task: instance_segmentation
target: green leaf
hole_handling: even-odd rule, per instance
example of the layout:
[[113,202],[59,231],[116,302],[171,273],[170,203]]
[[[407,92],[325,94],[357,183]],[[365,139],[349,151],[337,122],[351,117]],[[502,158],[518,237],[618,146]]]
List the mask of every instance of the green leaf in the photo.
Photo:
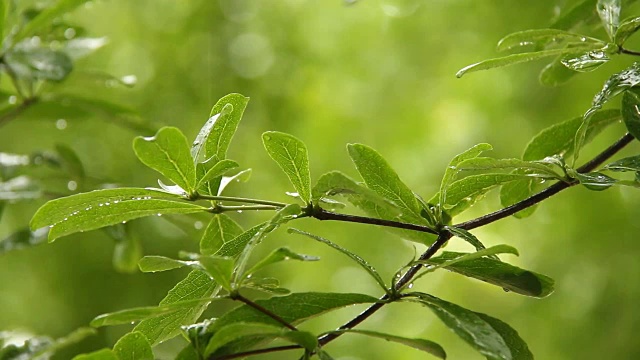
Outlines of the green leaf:
[[137,156],[144,164],[165,176],[190,194],[196,189],[196,176],[194,163],[190,155],[187,140],[179,129],[172,127],[164,127],[158,131],[154,137],[136,137],[133,143],[133,147]]
[[223,175],[229,171],[238,167],[239,164],[231,160],[225,159],[218,162],[207,171],[203,177],[199,179],[195,189],[199,189],[203,184],[216,178]]
[[379,195],[374,191],[365,187],[361,186],[352,179],[339,171],[332,171],[322,175],[312,190],[312,202],[317,203],[327,196],[343,195],[351,204],[368,212],[373,208],[379,208],[390,216],[396,216],[401,214],[401,211],[394,203]]
[[634,63],[632,66],[620,72],[613,75],[606,81],[602,90],[594,97],[591,108],[585,113],[583,121],[575,136],[574,162],[578,157],[580,148],[582,147],[586,134],[588,128],[594,114],[598,110],[607,102],[617,95],[639,84],[640,84],[640,63]]
[[416,264],[428,265],[428,267],[421,273],[414,277],[413,282],[427,274],[441,268],[446,268],[460,262],[473,260],[484,257],[494,260],[499,261],[497,254],[510,253],[510,254],[519,255],[516,249],[507,245],[497,245],[492,247],[479,250],[473,253],[469,253],[434,265],[428,260],[422,260],[414,261],[408,265],[412,266]]
[[318,344],[317,339],[313,334],[301,331],[293,331],[279,327],[258,323],[252,323],[243,322],[228,325],[215,332],[208,344],[204,353],[204,357],[208,357],[216,351],[224,346],[237,340],[245,339],[254,337],[261,339],[283,339],[298,344],[311,351],[315,350]]
[[524,340],[520,336],[517,331],[507,324],[500,320],[487,315],[483,313],[476,312],[475,314],[490,325],[504,340],[511,352],[512,358],[514,360],[534,360],[534,357]]
[[84,167],[81,161],[73,149],[63,144],[56,144],[55,147],[56,151],[60,157],[61,162],[63,167],[72,178],[77,179],[83,179],[85,175]]
[[61,349],[77,343],[89,336],[95,335],[97,330],[90,328],[79,328],[66,336],[61,338],[56,339],[49,344],[43,349],[36,351],[32,354],[34,360],[43,359],[47,359],[53,355]]
[[215,298],[207,297],[206,298],[186,300],[165,305],[132,308],[105,314],[101,314],[93,319],[90,324],[93,327],[111,326],[125,324],[129,324],[146,319],[168,314],[178,311],[188,309],[196,305],[208,304]]
[[575,172],[573,175],[578,181],[579,179],[580,184],[591,190],[598,191],[606,190],[618,182],[619,181],[608,176],[598,172],[584,173],[579,173]]
[[588,42],[602,44],[601,40],[586,37],[582,35],[556,29],[533,29],[529,30],[521,31],[507,35],[498,42],[497,49],[499,51],[513,50],[515,48],[526,46],[530,46],[543,47],[553,43],[571,42],[584,43]]
[[72,360],[120,360],[112,350],[107,348],[106,348],[90,353],[86,354],[82,354],[74,357]]
[[[193,306],[173,312],[169,314],[142,321],[134,330],[143,332],[153,345],[176,336],[180,332],[180,325],[193,324],[207,307],[208,302],[198,306]],[[191,272],[185,279],[176,285],[160,303],[161,306],[186,301],[214,296],[219,291],[219,287],[205,272],[196,270]],[[237,229],[233,230],[233,226],[223,226],[218,235],[224,245],[214,253],[219,256],[227,256],[231,257],[238,256],[250,241],[267,223],[263,223],[255,226],[236,236]]]
[[[522,295],[541,298],[548,296],[554,291],[554,283],[553,279],[541,274],[522,269],[498,260],[483,257],[479,258],[457,262],[445,267],[448,270],[495,285]],[[430,265],[440,265],[444,263],[466,255],[465,253],[447,252],[443,252],[441,256],[433,258],[427,261]]]
[[307,149],[305,145],[302,141],[291,135],[279,132],[270,131],[272,132],[265,132],[262,137],[265,148],[270,156],[279,166],[285,173],[304,202],[308,204],[311,200],[311,193],[309,163]]
[[611,60],[607,52],[600,50],[592,50],[582,54],[578,56],[570,56],[564,57],[561,61],[564,66],[571,70],[578,72],[589,72],[595,70],[604,64]]
[[41,12],[24,26],[14,37],[14,43],[26,37],[33,35],[42,28],[51,24],[54,19],[62,16],[90,0],[60,0],[54,5],[47,8]]
[[[229,94],[220,99],[214,106],[211,111],[211,116],[217,114],[221,114],[217,119],[213,125],[205,142],[205,157],[209,158],[216,155],[218,159],[225,159],[229,145],[233,137],[247,105],[249,98],[239,94]],[[228,104],[232,105],[232,109],[229,109]],[[223,111],[226,106],[227,110]]]
[[428,307],[439,317],[442,322],[458,336],[485,356],[491,360],[515,360],[512,353],[506,340],[493,326],[477,313],[427,294],[420,294],[416,293],[415,295],[420,303]]
[[182,349],[175,359],[176,360],[201,360],[200,356],[197,350],[190,344],[186,346]]
[[[328,293],[309,292],[305,293],[294,293],[286,296],[254,301],[259,305],[280,317],[288,323],[294,325],[327,312],[347,306],[366,303],[373,303],[379,300],[368,295],[349,293]],[[262,313],[247,305],[243,305],[224,314],[213,324],[212,331],[215,331],[231,324],[242,322],[259,323],[268,324],[281,327],[284,326],[269,316]]]
[[325,244],[342,253],[347,256],[354,261],[361,267],[370,274],[373,278],[380,286],[385,292],[389,291],[384,281],[375,268],[372,266],[365,260],[358,255],[344,248],[343,248],[327,239],[294,228],[290,228],[287,232],[303,235]]
[[73,64],[68,55],[61,51],[53,50],[47,47],[17,46],[5,54],[4,61],[18,77],[27,79],[42,80],[60,81],[64,79],[69,75],[73,68]]
[[479,156],[483,152],[492,150],[492,146],[490,144],[480,143],[455,156],[449,163],[444,173],[440,186],[438,204],[445,204],[447,197],[447,189],[452,181],[456,178],[458,171],[458,165],[462,162]]
[[552,167],[547,164],[533,161],[528,161],[517,159],[497,159],[486,157],[477,157],[463,161],[457,165],[458,170],[462,171],[467,170],[478,170],[511,169],[524,170],[531,174],[529,176],[541,177],[562,178],[562,175],[556,173]]
[[[543,130],[535,136],[532,139],[527,145],[522,157],[523,160],[530,161],[541,160],[547,157],[555,155],[561,155],[568,156],[573,152],[574,148],[575,135],[583,121],[583,117],[578,117],[559,123],[557,123]],[[592,116],[588,126],[583,146],[589,143],[593,138],[604,130],[608,126],[618,122],[621,118],[620,110],[616,109],[610,110],[598,110]]]
[[[86,37],[78,37],[64,42],[62,51],[71,59],[75,61],[91,54],[104,46],[109,42],[107,37],[94,38]],[[118,79],[112,79],[118,83],[130,87],[134,84],[126,77]]]
[[216,254],[221,249],[222,249],[225,243],[225,239],[231,240],[242,234],[243,230],[236,222],[227,215],[223,214],[215,214],[212,218],[203,235],[200,242],[200,252],[204,255]]
[[232,176],[223,176],[221,179],[220,184],[217,195],[220,195],[229,184],[235,182],[247,182],[251,176],[252,169],[245,169]]
[[114,351],[119,359],[120,360],[155,360],[150,344],[145,335],[139,332],[131,332],[122,337],[114,346]]
[[30,225],[32,229],[50,226],[49,240],[53,241],[57,238],[77,232],[86,231],[120,223],[141,217],[159,214],[174,214],[179,213],[183,214],[206,211],[207,208],[190,203],[179,201],[176,196],[157,191],[135,188],[118,188],[93,191],[50,201],[41,207],[32,218]]
[[186,266],[198,265],[198,261],[183,261],[170,258],[162,256],[145,256],[140,260],[138,264],[140,271],[145,272],[158,272],[170,270],[180,268]]
[[403,183],[397,174],[383,157],[373,149],[365,145],[359,144],[349,144],[347,147],[350,156],[367,187],[391,202],[400,207],[404,216],[402,217],[410,222],[416,221],[424,224],[426,221],[419,216],[421,208],[414,194],[407,185]]
[[640,17],[634,17],[636,18],[629,19],[621,23],[616,32],[613,40],[616,45],[621,46],[625,43],[628,38],[640,29]]
[[[476,251],[480,251],[486,249],[486,248],[478,238],[474,235],[468,231],[463,229],[451,226],[447,226],[445,229],[455,236],[465,241],[474,247]],[[497,256],[491,256],[491,258],[498,260]]]
[[[220,116],[225,116],[229,114],[233,111],[233,105],[227,102],[222,109],[220,113],[212,114],[210,118],[207,121],[200,130],[196,138],[192,144],[191,151],[191,155],[195,163],[198,163],[203,155],[202,155],[206,145],[208,138],[212,131],[217,121]],[[217,154],[212,156],[213,157],[218,158]]]
[[232,291],[231,282],[235,263],[233,257],[226,257],[211,255],[207,256],[203,256],[199,258],[199,262],[216,283],[218,283],[224,289],[228,291]]
[[[142,332],[147,338],[152,346],[174,337],[180,333],[180,326],[193,323],[197,320],[208,305],[208,301],[198,306],[189,306],[182,309],[141,321],[133,330]],[[170,290],[166,297],[160,302],[160,306],[189,301],[195,299],[200,299],[214,296],[218,292],[217,285],[204,271],[194,270],[183,280]]]
[[313,256],[300,254],[294,252],[285,246],[280,248],[276,249],[257,263],[246,272],[248,274],[252,274],[261,269],[272,264],[280,262],[289,260],[308,261],[317,261],[321,258]]
[[636,89],[630,89],[624,93],[622,101],[622,117],[624,121],[625,125],[627,129],[636,139],[640,139],[640,95]]
[[278,228],[279,226],[299,217],[302,213],[301,207],[297,204],[290,204],[279,210],[279,211],[262,227],[251,237],[242,250],[238,259],[233,281],[232,282],[235,288],[243,282],[246,275],[245,272],[249,258],[254,248],[270,233]]
[[583,23],[590,24],[598,21],[598,17],[596,13],[595,4],[595,0],[584,0],[568,10],[563,12],[554,22],[551,26],[552,28],[565,29],[572,29]]
[[8,12],[9,14],[9,10],[10,4],[6,1],[2,0],[1,2],[0,0],[0,46],[4,45],[5,29],[7,17]]
[[360,334],[376,338],[384,339],[384,340],[398,343],[426,352],[441,359],[446,359],[446,354],[443,348],[439,344],[425,339],[413,338],[407,338],[389,334],[382,333],[374,331],[354,329],[349,329],[347,330],[342,330],[331,332],[334,333],[351,333]]
[[334,360],[334,358],[325,351],[321,349],[318,349],[316,353],[316,354],[320,360]]
[[608,170],[618,172],[627,172],[631,171],[636,172],[640,171],[640,156],[633,156],[618,160],[607,165],[603,167],[604,170]]
[[[492,174],[486,174],[472,175],[465,177],[450,184],[447,189],[447,198],[442,208],[452,217],[457,215],[463,212],[472,206],[486,194],[490,190],[498,186],[523,179],[529,177],[525,174],[490,173]],[[437,202],[440,195],[440,192],[432,197],[431,203]]]
[[619,25],[619,21],[621,5],[621,0],[598,0],[596,7],[599,16],[607,33],[612,40],[617,31]]
[[464,67],[455,74],[459,78],[468,73],[500,67],[538,60],[547,57],[560,55],[575,51],[565,48],[560,49],[555,49],[532,52],[528,52],[510,55],[503,57],[486,60]]
[[[524,179],[505,183],[500,190],[500,199],[502,207],[507,207],[524,200],[534,194],[535,190],[535,179]],[[537,204],[519,211],[514,214],[514,217],[521,219],[532,215],[535,211],[538,205]]]
[[560,56],[544,67],[541,71],[539,75],[539,81],[542,85],[546,86],[555,87],[563,84],[569,81],[569,80],[578,73],[566,67],[562,62],[565,56]]

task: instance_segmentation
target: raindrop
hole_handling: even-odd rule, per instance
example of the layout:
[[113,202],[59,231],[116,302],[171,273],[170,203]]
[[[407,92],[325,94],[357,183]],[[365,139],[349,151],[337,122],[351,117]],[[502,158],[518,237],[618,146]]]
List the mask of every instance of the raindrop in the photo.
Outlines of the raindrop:
[[242,213],[242,210],[237,210],[237,213]]
[[67,121],[64,119],[58,119],[55,125],[57,129],[62,130],[66,129],[67,127]]
[[137,76],[135,75],[126,75],[120,78],[121,81],[124,85],[131,86],[135,85],[137,82]]
[[76,182],[72,180],[67,183],[67,188],[71,191],[75,191],[77,188],[77,182]]
[[163,215],[160,213],[158,213],[157,216],[160,217]]
[[250,274],[246,276],[246,279],[250,279],[252,276],[252,274]]
[[122,221],[122,224],[126,224],[128,222],[126,221]]
[[64,37],[67,39],[71,39],[75,37],[76,35],[76,30],[72,28],[69,28],[64,31]]
[[415,284],[411,283],[407,285],[407,287],[408,289],[412,289],[414,285]]
[[104,204],[103,203],[99,203],[99,207],[102,207]]
[[114,200],[113,204],[114,203],[115,204],[119,203],[119,200]]
[[272,140],[271,139],[271,136],[269,135],[264,135],[264,139],[268,141]]
[[202,229],[203,227],[203,223],[200,221],[196,221],[194,224],[194,228],[198,230]]
[[8,100],[9,104],[16,104],[17,102],[17,97],[13,95],[11,96],[9,96]]
[[109,206],[110,204],[111,203],[107,202],[106,201],[105,206]]

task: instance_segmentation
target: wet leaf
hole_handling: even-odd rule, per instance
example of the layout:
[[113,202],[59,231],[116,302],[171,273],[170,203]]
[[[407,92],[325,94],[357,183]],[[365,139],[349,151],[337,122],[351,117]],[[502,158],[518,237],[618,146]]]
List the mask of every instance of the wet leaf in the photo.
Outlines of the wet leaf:
[[284,171],[303,201],[307,204],[311,202],[311,190],[308,154],[306,146],[302,141],[291,135],[279,132],[271,131],[264,133],[262,137],[265,148],[270,156],[279,166]]
[[561,178],[562,176],[554,171],[552,167],[547,164],[533,161],[529,161],[517,159],[497,159],[486,157],[477,157],[460,162],[456,167],[459,171],[469,170],[502,170],[507,169],[520,170],[524,170],[532,175],[536,174],[540,177]]
[[231,280],[235,263],[234,258],[222,256],[209,255],[200,257],[199,261],[202,266],[215,282],[219,284],[224,289],[228,291],[232,291]]
[[155,360],[150,344],[144,334],[137,332],[132,332],[123,336],[114,346],[114,351],[119,359],[120,360]]
[[573,175],[578,181],[579,179],[580,184],[591,190],[598,191],[606,190],[618,182],[619,181],[608,176],[598,172],[584,173],[579,173],[575,172]]
[[587,130],[594,114],[598,110],[607,102],[617,95],[639,84],[640,84],[640,63],[634,63],[632,66],[622,71],[611,76],[606,82],[602,90],[594,97],[591,108],[585,113],[583,121],[575,136],[574,157],[574,161],[578,159],[579,152],[585,140]]
[[208,344],[204,353],[204,357],[208,357],[216,351],[224,346],[237,340],[245,339],[254,337],[263,340],[281,339],[298,344],[311,351],[315,350],[318,344],[316,336],[308,332],[298,331],[293,331],[279,327],[260,323],[254,323],[242,322],[228,325],[216,331]]
[[[218,101],[211,110],[210,117],[221,114],[214,122],[204,143],[205,149],[205,157],[209,158],[216,155],[218,159],[226,159],[227,150],[245,110],[249,100],[249,98],[242,95],[233,93],[225,96]],[[231,108],[227,107],[231,104]]]
[[530,30],[520,31],[507,35],[498,42],[497,49],[499,51],[506,51],[521,47],[532,46],[542,48],[552,43],[572,42],[581,43],[588,43],[603,44],[600,40],[558,29],[532,29]]
[[215,254],[221,249],[222,249],[225,243],[225,238],[228,242],[243,233],[243,229],[232,219],[228,215],[222,214],[216,214],[211,219],[200,241],[200,252],[204,255]]
[[591,23],[598,20],[598,18],[595,7],[595,0],[583,0],[559,16],[551,26],[553,28],[570,30],[576,27],[582,23]]
[[220,195],[228,185],[234,182],[247,182],[251,176],[252,169],[245,169],[232,176],[223,176],[221,179],[219,189],[216,195]]
[[186,261],[178,260],[162,256],[145,256],[139,261],[138,265],[141,272],[158,272],[176,269],[187,266],[198,266],[199,262],[197,261]]
[[154,306],[132,308],[100,315],[93,319],[90,324],[93,327],[112,326],[117,325],[128,324],[155,317],[168,314],[182,310],[186,310],[196,305],[209,304],[214,298],[203,298],[201,299],[194,299],[172,303],[171,304]]
[[446,268],[454,265],[457,263],[465,261],[471,261],[479,258],[486,257],[493,260],[500,261],[496,255],[508,253],[509,254],[519,255],[518,251],[513,247],[503,244],[477,250],[477,252],[465,254],[437,264],[436,266],[428,260],[424,261],[420,260],[414,262],[411,264],[418,264],[429,265],[429,267],[422,273],[414,278],[414,281],[426,274],[441,268]]
[[572,55],[565,57],[560,62],[569,69],[578,72],[589,72],[594,70],[606,63],[610,60],[609,54],[604,50],[591,50],[576,56]]
[[[0,240],[0,255],[7,252],[21,249],[37,245],[46,242],[48,232],[48,228],[39,229],[32,231],[28,228],[23,228],[14,232]],[[0,207],[2,207],[2,203],[0,203]]]
[[[489,359],[494,360],[519,360],[532,359],[531,353],[527,351],[526,345],[516,332],[505,324],[484,314],[474,312],[457,305],[427,294],[415,294],[420,303],[428,307],[439,317],[441,321],[462,339]],[[488,321],[484,319],[492,319]]]
[[503,57],[486,60],[464,67],[455,74],[459,78],[468,73],[500,67],[538,60],[547,57],[565,54],[575,51],[576,50],[570,50],[566,48],[555,49],[533,52],[529,52],[510,55]]
[[636,139],[640,139],[640,95],[636,89],[630,89],[624,93],[622,101],[622,117],[625,125],[627,129]]
[[114,189],[99,190],[75,195],[50,201],[41,207],[32,218],[30,225],[33,230],[46,226],[50,226],[49,239],[51,241],[63,236],[78,232],[87,231],[124,222],[141,217],[160,214],[183,214],[208,211],[207,208],[191,203],[181,201],[176,196],[157,191],[135,188],[118,188]]
[[[208,305],[208,301],[198,306],[190,306],[158,316],[141,321],[134,329],[144,334],[152,346],[174,337],[180,333],[180,326],[194,323],[204,311]],[[180,302],[183,302],[195,299],[200,299],[214,296],[218,290],[217,284],[203,271],[194,270],[189,275],[170,290],[165,298],[161,301],[159,306],[169,305]]]
[[229,171],[238,167],[239,164],[231,160],[225,159],[218,162],[209,169],[207,171],[204,176],[199,179],[195,189],[199,189],[203,184],[212,180],[225,174]]
[[252,274],[263,268],[272,264],[280,262],[289,260],[308,261],[317,261],[321,258],[313,256],[296,253],[286,247],[282,247],[277,249],[276,249],[257,263],[246,272],[248,274]]
[[631,171],[636,172],[640,171],[640,156],[634,156],[621,159],[606,165],[603,169],[612,171],[621,172],[627,172]]
[[196,178],[195,167],[189,152],[189,147],[186,138],[179,129],[172,127],[162,127],[154,137],[136,137],[133,143],[133,147],[137,156],[144,164],[160,173],[185,190],[189,194],[193,192],[196,188]]
[[[116,242],[112,260],[115,269],[120,272],[125,273],[132,273],[138,270],[138,261],[142,258],[143,254],[142,245],[140,240],[131,230],[126,227],[126,224],[115,225],[115,227],[120,228],[121,237],[117,238],[112,236]],[[106,229],[110,229],[114,227],[104,228]]]
[[[485,257],[473,259],[453,263],[449,266],[445,266],[446,269],[468,277],[474,278],[500,287],[521,295],[542,298],[551,294],[554,290],[554,283],[553,279],[541,274],[519,268],[501,261]],[[433,265],[440,265],[469,254],[464,253],[450,252],[444,252],[438,257],[434,257],[426,262]]]
[[[259,305],[280,317],[289,324],[295,325],[312,318],[333,310],[356,304],[373,303],[379,300],[368,295],[349,293],[329,293],[310,292],[306,293],[294,293],[286,296],[254,301]],[[283,325],[273,319],[269,316],[262,313],[247,305],[243,305],[224,314],[213,324],[212,331],[215,331],[231,324],[242,322],[261,323],[282,327]]]
[[[474,247],[478,251],[485,250],[486,248],[478,238],[474,235],[468,231],[463,229],[450,226],[445,227],[450,233],[459,238],[465,241]],[[497,256],[493,255],[489,255],[492,259],[498,260]]]
[[347,329],[349,330],[334,331],[340,333],[350,333],[359,334],[382,339],[387,341],[399,343],[428,353],[441,359],[446,359],[446,354],[443,348],[439,344],[425,339],[413,338],[409,338],[367,330],[351,329]]
[[392,214],[396,216],[401,214],[401,210],[392,202],[379,195],[374,191],[358,184],[353,179],[338,171],[332,171],[322,175],[312,190],[312,202],[317,203],[327,196],[343,195],[349,202],[367,212],[376,207],[380,209],[391,216]]
[[624,44],[627,39],[640,29],[640,17],[636,17],[631,19],[627,20],[620,24],[616,32],[613,40],[616,45],[621,46]]
[[[78,37],[64,42],[64,45],[62,51],[73,60],[79,59],[89,55],[106,45],[108,41],[107,37],[94,38],[84,37]],[[122,82],[122,79],[118,79],[117,81]]]
[[365,260],[358,255],[334,243],[329,240],[316,235],[311,234],[294,228],[290,228],[287,232],[306,236],[320,242],[325,244],[342,253],[347,256],[355,262],[367,272],[380,286],[385,292],[389,291],[384,281],[375,268],[371,265]]
[[611,39],[613,39],[619,25],[619,21],[621,5],[621,0],[598,0],[596,7],[598,14],[603,24],[605,30]]

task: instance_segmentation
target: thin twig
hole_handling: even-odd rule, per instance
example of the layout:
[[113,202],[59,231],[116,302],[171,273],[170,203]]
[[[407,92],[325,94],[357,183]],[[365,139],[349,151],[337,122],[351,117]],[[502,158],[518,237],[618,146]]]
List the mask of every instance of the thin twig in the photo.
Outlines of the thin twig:
[[276,207],[272,205],[253,205],[233,206],[229,206],[219,205],[214,207],[213,212],[218,213],[235,211],[240,212],[247,210],[279,210],[281,207]]
[[328,211],[321,208],[314,208],[311,216],[319,220],[331,220],[367,224],[404,229],[429,233],[436,235],[439,234],[435,230],[423,225],[399,222],[397,221],[374,218],[352,215],[341,214]]
[[[552,196],[565,189],[578,184],[577,180],[572,182],[559,182],[526,199],[507,207],[486,215],[453,226],[468,230],[483,226],[512,215],[522,210],[532,206]],[[580,173],[591,172],[635,139],[631,134],[627,133],[613,144],[584,165],[576,170]]]
[[625,54],[637,56],[640,56],[640,52],[635,51],[620,47],[619,52]]
[[[532,196],[513,205],[490,214],[456,225],[456,227],[468,230],[491,223],[527,208],[579,182],[559,182]],[[627,133],[615,143],[578,169],[580,173],[589,172],[595,169],[630,143],[635,137]],[[338,330],[345,330],[353,328],[371,316],[391,300],[390,295],[386,294],[374,304],[339,328]],[[225,360],[241,358],[248,356],[302,348],[298,345],[285,346],[259,349],[220,357],[215,360]],[[420,256],[419,260],[427,260],[434,256],[451,237],[451,232],[441,232],[436,241]],[[411,281],[422,267],[421,263],[412,267],[399,279],[394,288],[400,290]],[[339,337],[343,332],[334,332],[323,335],[318,338],[319,345],[323,346]],[[333,216],[345,216],[350,217],[350,215],[335,214],[327,211],[322,211],[320,216],[326,216],[330,217],[319,220],[336,220],[351,221],[340,219],[334,219]],[[375,222],[369,222],[378,219],[361,218],[365,221],[352,221],[357,222],[388,226]],[[214,360],[212,356],[209,360]],[[316,214],[312,215],[317,218]]]
[[293,331],[298,331],[297,328],[292,325],[283,319],[278,315],[258,304],[246,298],[237,292],[230,294],[230,298],[242,302],[260,312],[270,317],[284,326]]

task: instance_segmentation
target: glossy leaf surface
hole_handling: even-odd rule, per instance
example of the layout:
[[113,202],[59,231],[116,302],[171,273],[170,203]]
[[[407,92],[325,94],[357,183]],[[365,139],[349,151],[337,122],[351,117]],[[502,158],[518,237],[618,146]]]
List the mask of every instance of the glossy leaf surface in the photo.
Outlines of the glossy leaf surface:
[[137,332],[132,332],[122,337],[114,346],[114,350],[119,360],[153,360],[155,359],[150,345],[144,334]]
[[[220,115],[215,121],[209,130],[209,134],[204,142],[205,146],[205,155],[207,159],[215,155],[219,159],[226,159],[229,146],[248,103],[249,98],[242,95],[233,93],[225,96],[218,101],[211,110],[211,116]],[[231,104],[231,108],[227,107]],[[226,106],[227,110],[224,110]]]
[[636,139],[640,139],[640,95],[637,90],[633,89],[628,91],[623,95],[622,104],[622,116],[624,123],[628,130]]
[[413,338],[409,338],[367,330],[351,329],[338,332],[347,333],[359,334],[381,339],[402,344],[428,353],[440,359],[446,359],[446,353],[440,345],[434,342],[425,339]]
[[235,238],[243,232],[243,229],[235,221],[225,214],[215,214],[211,219],[200,241],[200,252],[204,255],[216,254],[225,245],[225,240],[229,241]]
[[157,171],[178,185],[188,193],[193,192],[196,188],[196,173],[194,164],[189,151],[189,146],[186,138],[179,129],[172,127],[163,127],[154,137],[136,137],[133,143],[133,147],[137,156],[144,164]]
[[32,229],[50,226],[49,236],[50,242],[59,237],[78,232],[91,230],[106,226],[117,224],[141,217],[160,214],[184,214],[207,211],[207,208],[195,204],[182,201],[176,196],[157,191],[134,188],[119,188],[115,189],[98,190],[75,195],[50,201],[41,207],[32,218],[30,225]]
[[307,149],[304,143],[294,136],[279,132],[272,131],[264,133],[262,137],[264,146],[270,156],[279,166],[287,176],[303,201],[308,204],[311,200],[311,182]]

